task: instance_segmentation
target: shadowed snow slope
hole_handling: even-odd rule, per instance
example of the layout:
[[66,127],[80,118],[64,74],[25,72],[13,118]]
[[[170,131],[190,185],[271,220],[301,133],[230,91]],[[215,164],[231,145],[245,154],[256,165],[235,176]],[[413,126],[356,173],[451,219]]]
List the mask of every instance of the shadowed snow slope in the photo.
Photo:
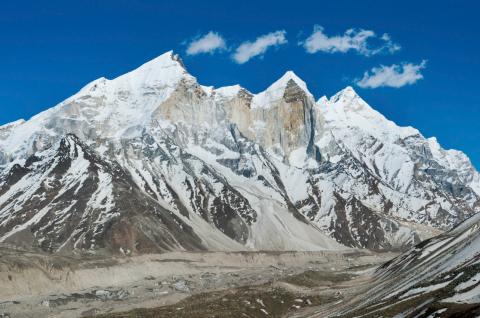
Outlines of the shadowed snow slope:
[[330,99],[323,96],[317,103],[303,81],[290,70],[262,93],[254,94],[238,85],[220,88],[202,86],[187,72],[178,56],[168,52],[134,70],[113,80],[102,78],[94,81],[60,104],[27,120],[0,126],[0,240],[30,246],[38,246],[51,252],[77,250],[134,253],[159,250],[203,249],[216,250],[314,250],[359,247],[381,250],[404,249],[437,232],[447,229],[480,210],[480,177],[462,152],[442,149],[434,138],[426,139],[414,128],[397,126],[374,110],[348,86]]

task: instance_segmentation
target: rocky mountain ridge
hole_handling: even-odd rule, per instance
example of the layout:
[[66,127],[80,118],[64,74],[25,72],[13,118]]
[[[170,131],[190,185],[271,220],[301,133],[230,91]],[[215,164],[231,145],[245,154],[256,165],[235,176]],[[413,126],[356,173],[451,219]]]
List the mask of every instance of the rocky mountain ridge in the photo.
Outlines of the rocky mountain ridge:
[[[442,149],[434,138],[426,139],[412,127],[399,127],[374,110],[348,86],[330,99],[323,97],[316,101],[304,82],[290,71],[263,92],[254,94],[238,85],[216,89],[200,85],[186,70],[178,56],[168,52],[134,70],[113,80],[102,78],[94,81],[60,104],[27,120],[0,126],[0,241],[37,246],[52,252],[60,252],[66,246],[74,250],[132,253],[180,249],[239,250],[244,249],[291,250],[312,250],[353,247],[387,250],[403,249],[480,211],[480,176],[462,152]],[[82,151],[63,151],[67,144]]]

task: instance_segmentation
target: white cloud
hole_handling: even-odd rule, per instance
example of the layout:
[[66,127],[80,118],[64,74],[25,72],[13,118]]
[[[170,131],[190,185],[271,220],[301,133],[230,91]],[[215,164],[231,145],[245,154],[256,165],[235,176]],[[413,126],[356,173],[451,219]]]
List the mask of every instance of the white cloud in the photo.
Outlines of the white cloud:
[[[345,53],[351,50],[356,51],[360,54],[367,56],[370,56],[384,52],[393,53],[399,50],[400,46],[392,41],[389,35],[386,33],[379,37],[372,30],[354,29],[348,29],[343,35],[329,36],[324,33],[324,29],[322,26],[316,25],[312,34],[304,41],[299,43],[299,44],[303,46],[307,52],[312,54],[320,51],[330,53]],[[376,45],[372,45],[368,42],[375,42]]]
[[274,47],[288,43],[285,36],[287,31],[282,30],[266,34],[259,37],[253,42],[243,42],[236,50],[232,57],[237,63],[241,64],[245,63],[255,56],[263,55],[270,47]]
[[226,49],[226,43],[223,37],[219,34],[215,32],[211,31],[203,36],[196,39],[189,43],[186,53],[189,55],[194,55],[204,53],[209,53],[211,54],[218,50],[222,50]]
[[363,78],[356,81],[357,85],[363,88],[391,87],[398,88],[407,85],[413,84],[424,77],[423,76],[420,71],[426,67],[426,62],[424,59],[420,64],[416,65],[411,63],[402,63],[401,65],[395,64],[388,66],[381,65],[373,68],[371,70],[364,73]]

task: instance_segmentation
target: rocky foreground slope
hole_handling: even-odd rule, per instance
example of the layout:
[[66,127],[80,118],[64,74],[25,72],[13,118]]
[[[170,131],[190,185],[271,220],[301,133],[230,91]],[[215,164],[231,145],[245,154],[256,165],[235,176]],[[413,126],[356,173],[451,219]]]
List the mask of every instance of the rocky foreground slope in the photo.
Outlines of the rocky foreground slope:
[[186,70],[178,56],[168,52],[134,70],[113,80],[102,78],[94,81],[60,104],[26,121],[21,120],[0,127],[0,242],[37,247],[50,252],[95,251],[125,254],[177,250],[315,250],[358,247],[380,250],[403,249],[419,242],[420,238],[451,227],[480,210],[480,177],[466,156],[459,151],[442,149],[434,138],[425,138],[414,128],[397,126],[374,110],[348,86],[330,99],[323,97],[316,101],[303,81],[290,71],[261,93],[254,94],[239,86],[217,88],[201,86]]
[[477,317],[480,313],[480,215],[476,215],[452,230],[439,236],[424,241],[417,245],[407,252],[388,262],[379,268],[375,275],[375,282],[370,285],[368,291],[342,304],[336,308],[332,308],[319,312],[311,317],[421,317]]

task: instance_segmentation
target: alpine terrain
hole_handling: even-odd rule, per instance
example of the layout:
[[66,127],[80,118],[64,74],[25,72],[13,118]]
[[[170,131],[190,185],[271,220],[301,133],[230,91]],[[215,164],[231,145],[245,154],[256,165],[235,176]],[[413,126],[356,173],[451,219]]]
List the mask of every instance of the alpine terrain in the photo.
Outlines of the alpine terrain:
[[329,316],[342,317],[449,317],[478,317],[480,310],[480,215],[476,215],[450,231],[441,235],[422,242],[405,253],[379,267],[375,274],[375,283],[369,287],[369,291],[356,297],[336,308],[316,313],[315,317],[325,317]]
[[[218,88],[202,86],[186,69],[177,55],[168,52],[116,79],[100,78],[88,84],[72,97],[26,121],[20,120],[0,127],[0,243],[38,248],[51,253],[81,252],[130,255],[167,251],[200,251],[283,250],[310,251],[364,248],[376,251],[397,251],[411,248],[422,240],[449,229],[480,211],[480,176],[463,152],[443,149],[435,138],[426,138],[413,127],[400,127],[373,109],[349,86],[330,98],[322,97],[316,101],[304,82],[290,70],[264,91],[255,94],[238,85]],[[394,261],[380,272],[395,270],[406,262],[415,262],[421,271],[424,261],[443,263],[437,273],[447,273],[428,286],[443,285],[461,274],[461,269],[443,261],[453,243],[468,242],[456,234],[465,224],[414,249],[410,254]],[[405,280],[403,297],[423,292],[417,282]],[[463,290],[471,290],[468,279],[450,297],[463,297]]]

